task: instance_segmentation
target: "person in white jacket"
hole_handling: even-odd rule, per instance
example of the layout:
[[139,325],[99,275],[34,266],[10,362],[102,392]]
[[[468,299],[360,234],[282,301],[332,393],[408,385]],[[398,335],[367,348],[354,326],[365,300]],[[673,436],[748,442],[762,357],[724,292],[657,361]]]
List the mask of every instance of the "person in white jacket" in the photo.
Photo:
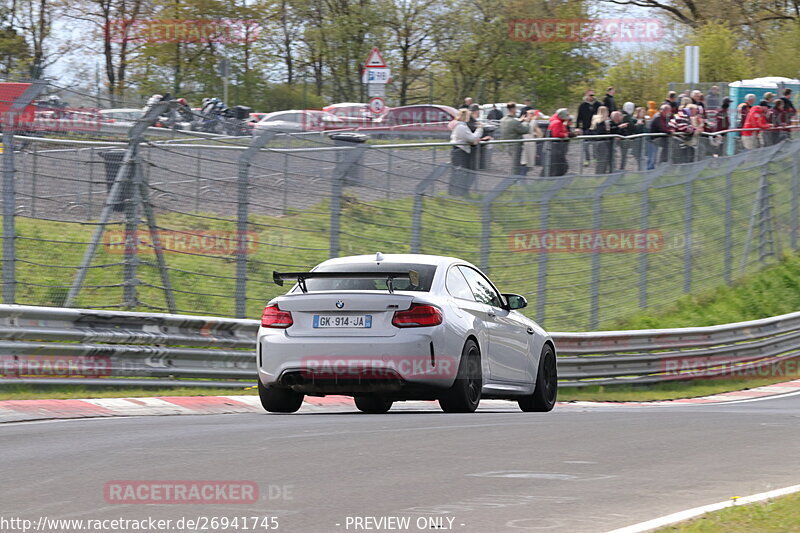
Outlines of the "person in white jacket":
[[478,126],[473,133],[467,124],[470,118],[470,109],[460,109],[455,120],[455,124],[452,130],[450,142],[453,146],[451,153],[451,162],[453,167],[449,187],[449,194],[456,196],[465,196],[474,182],[474,175],[470,169],[470,154],[473,146],[478,144],[483,139],[483,127]]

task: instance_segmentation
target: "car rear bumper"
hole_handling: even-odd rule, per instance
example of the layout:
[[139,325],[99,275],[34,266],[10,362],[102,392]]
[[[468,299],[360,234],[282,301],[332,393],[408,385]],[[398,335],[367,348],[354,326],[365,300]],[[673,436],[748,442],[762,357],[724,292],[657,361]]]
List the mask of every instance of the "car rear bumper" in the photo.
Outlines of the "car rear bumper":
[[410,333],[405,331],[393,337],[364,337],[359,339],[335,337],[290,337],[280,332],[273,332],[259,337],[259,356],[258,366],[259,378],[264,385],[279,384],[307,394],[343,394],[415,391],[423,389],[443,389],[451,386],[455,378],[460,357],[437,353],[429,327],[426,333]]

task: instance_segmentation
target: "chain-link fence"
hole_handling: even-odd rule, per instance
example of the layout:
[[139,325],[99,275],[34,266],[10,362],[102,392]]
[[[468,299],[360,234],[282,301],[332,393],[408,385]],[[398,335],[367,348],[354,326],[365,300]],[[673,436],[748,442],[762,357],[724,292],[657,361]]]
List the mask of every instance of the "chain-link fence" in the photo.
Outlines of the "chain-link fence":
[[[708,148],[722,145],[707,138],[699,140],[690,156],[675,156],[686,142],[676,138],[594,138],[565,141],[528,140],[520,152],[514,143],[483,144],[467,170],[450,165],[452,146],[445,143],[392,144],[335,142],[320,133],[290,137],[269,132],[247,140],[186,135],[172,140],[155,140],[143,119],[119,142],[4,134],[3,247],[4,303],[149,310],[258,318],[266,300],[286,290],[272,284],[272,270],[303,270],[335,255],[410,252],[457,256],[485,268],[503,291],[526,294],[532,304],[524,311],[552,330],[602,329],[639,310],[667,306],[683,294],[704,290],[735,280],[797,247],[799,142],[784,138],[762,148],[729,155]],[[586,152],[596,157],[602,141],[614,160],[602,173],[586,162]],[[516,158],[529,151],[530,170],[523,175]],[[654,169],[647,171],[647,157],[655,147]],[[563,155],[568,168],[551,171]]]

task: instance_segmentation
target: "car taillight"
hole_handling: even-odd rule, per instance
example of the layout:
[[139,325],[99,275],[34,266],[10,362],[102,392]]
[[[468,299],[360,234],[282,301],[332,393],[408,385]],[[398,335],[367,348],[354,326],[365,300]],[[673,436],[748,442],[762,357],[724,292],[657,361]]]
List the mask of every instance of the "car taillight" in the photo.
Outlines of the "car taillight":
[[291,312],[287,311],[283,311],[279,309],[278,305],[270,305],[265,308],[262,314],[261,321],[261,325],[264,327],[277,328],[289,328],[293,323]]
[[441,310],[435,306],[419,304],[413,304],[408,310],[402,311],[396,311],[392,320],[393,325],[400,328],[409,327],[420,327],[435,326],[441,324],[443,319]]

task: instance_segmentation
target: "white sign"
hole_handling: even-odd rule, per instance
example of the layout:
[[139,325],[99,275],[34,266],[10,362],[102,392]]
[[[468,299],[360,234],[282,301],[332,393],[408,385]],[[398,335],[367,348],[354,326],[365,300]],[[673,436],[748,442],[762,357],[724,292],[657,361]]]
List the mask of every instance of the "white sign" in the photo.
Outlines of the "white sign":
[[687,84],[695,84],[699,83],[699,46],[685,46],[684,82]]
[[384,112],[386,107],[383,99],[379,97],[374,97],[368,102],[370,111],[374,114],[379,115]]
[[372,98],[373,97],[385,97],[385,92],[386,84],[380,84],[372,83],[367,85],[367,95]]
[[362,75],[362,83],[375,84],[380,83],[387,84],[391,76],[391,72],[389,68],[383,67],[378,68],[366,68]]
[[373,48],[365,63],[365,68],[376,67],[387,67],[382,57],[378,48]]

